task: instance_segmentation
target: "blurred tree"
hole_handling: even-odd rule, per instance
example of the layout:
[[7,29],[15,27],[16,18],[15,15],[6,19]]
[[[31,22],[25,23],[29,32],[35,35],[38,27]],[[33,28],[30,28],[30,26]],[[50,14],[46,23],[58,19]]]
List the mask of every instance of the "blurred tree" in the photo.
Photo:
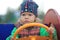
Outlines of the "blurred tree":
[[42,21],[44,19],[45,13],[42,11],[38,11],[38,16]]
[[15,11],[13,9],[9,8],[8,9],[7,14],[5,16],[6,19],[5,22],[10,23],[14,23],[16,20],[15,13],[14,15]]
[[5,17],[2,15],[0,15],[0,23],[4,23],[5,21]]
[[16,23],[17,20],[20,16],[19,11],[16,10],[11,8],[8,8],[7,11],[6,15],[0,15],[0,23]]
[[2,23],[2,16],[0,14],[0,23]]

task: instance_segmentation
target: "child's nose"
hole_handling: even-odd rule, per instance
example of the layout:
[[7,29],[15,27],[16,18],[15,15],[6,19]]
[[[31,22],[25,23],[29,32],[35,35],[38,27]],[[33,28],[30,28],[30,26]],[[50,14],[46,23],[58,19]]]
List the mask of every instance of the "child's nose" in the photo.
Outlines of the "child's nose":
[[25,19],[28,19],[28,16],[25,16]]

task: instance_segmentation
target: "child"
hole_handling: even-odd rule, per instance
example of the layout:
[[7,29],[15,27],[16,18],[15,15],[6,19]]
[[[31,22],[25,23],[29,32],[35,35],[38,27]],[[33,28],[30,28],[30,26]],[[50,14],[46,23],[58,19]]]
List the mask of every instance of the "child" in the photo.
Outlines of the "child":
[[[13,40],[13,36],[15,32],[17,29],[18,28],[23,25],[23,24],[36,22],[38,18],[37,19],[38,14],[37,16],[37,11],[38,5],[34,2],[31,0],[27,0],[25,1],[21,4],[21,8],[20,13],[21,11],[20,16],[20,18],[18,22],[17,24],[16,22],[14,29],[12,31],[10,36],[9,37],[8,36],[6,40]],[[18,34],[20,35],[17,35],[17,38],[26,36],[33,35],[48,36],[49,36],[49,33],[48,32],[50,32],[50,30],[52,34],[53,32],[53,37],[55,37],[54,40],[57,40],[56,34],[54,28],[52,27],[49,28],[49,31],[47,32],[46,29],[37,27],[30,27],[32,28],[28,28],[23,30]]]

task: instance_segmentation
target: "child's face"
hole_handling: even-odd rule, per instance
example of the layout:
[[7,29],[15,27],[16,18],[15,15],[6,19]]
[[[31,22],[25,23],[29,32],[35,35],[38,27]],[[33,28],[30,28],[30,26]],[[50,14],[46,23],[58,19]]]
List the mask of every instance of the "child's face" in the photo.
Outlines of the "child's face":
[[23,24],[28,23],[34,22],[36,18],[34,14],[29,12],[25,12],[21,14],[21,20]]

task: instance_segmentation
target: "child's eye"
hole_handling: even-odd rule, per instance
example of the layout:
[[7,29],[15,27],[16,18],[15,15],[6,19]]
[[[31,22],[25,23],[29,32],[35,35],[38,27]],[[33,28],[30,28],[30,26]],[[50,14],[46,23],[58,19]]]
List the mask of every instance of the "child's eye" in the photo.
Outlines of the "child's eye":
[[25,16],[25,14],[22,14],[22,16]]
[[29,16],[32,16],[32,14],[29,14]]

